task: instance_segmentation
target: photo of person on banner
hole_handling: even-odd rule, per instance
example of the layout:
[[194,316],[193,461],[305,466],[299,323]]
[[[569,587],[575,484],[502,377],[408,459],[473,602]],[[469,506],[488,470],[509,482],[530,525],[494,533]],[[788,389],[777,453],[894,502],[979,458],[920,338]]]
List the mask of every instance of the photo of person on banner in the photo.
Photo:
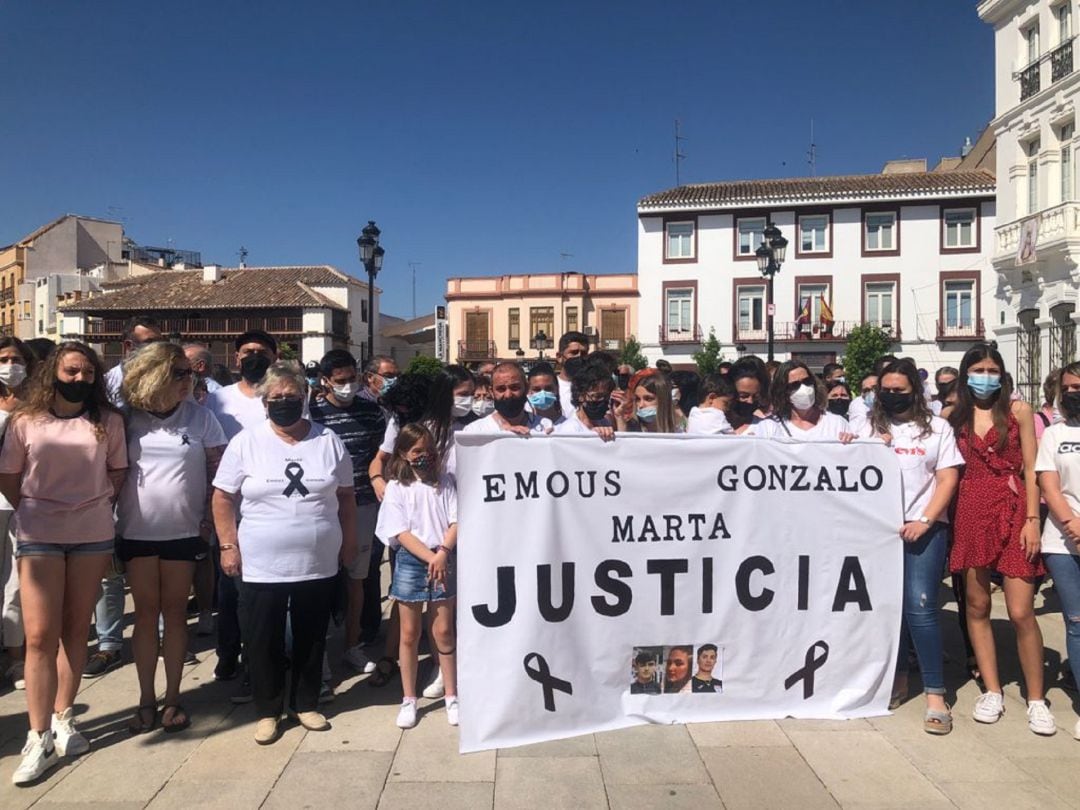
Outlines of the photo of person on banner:
[[693,654],[693,645],[674,645],[666,648],[666,658],[663,693],[667,694],[690,693],[691,665]]
[[660,649],[653,647],[639,647],[634,649],[632,664],[633,679],[630,686],[630,694],[642,694],[657,695],[661,694],[661,687],[657,675],[660,657]]
[[716,644],[710,644],[699,645],[697,653],[697,669],[691,681],[691,692],[696,693],[722,693],[723,689],[722,679],[715,678],[714,674],[718,673],[722,675],[722,662],[720,658],[720,653]]

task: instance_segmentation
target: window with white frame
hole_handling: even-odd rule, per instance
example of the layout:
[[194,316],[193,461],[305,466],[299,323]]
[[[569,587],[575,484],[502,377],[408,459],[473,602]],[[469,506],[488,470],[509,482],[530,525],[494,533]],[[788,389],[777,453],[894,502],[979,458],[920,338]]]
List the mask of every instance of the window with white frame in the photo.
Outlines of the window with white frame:
[[800,253],[825,253],[829,251],[829,217],[826,213],[819,215],[809,215],[799,217]]
[[752,256],[763,241],[763,233],[767,225],[766,219],[762,217],[740,219],[737,221],[738,237],[738,256]]
[[975,282],[971,280],[944,281],[945,321],[946,333],[952,332],[958,334],[974,331],[974,292]]
[[670,288],[665,291],[667,317],[666,322],[666,329],[669,337],[680,338],[690,338],[693,333],[693,298],[694,292],[692,288]]
[[1062,202],[1071,200],[1073,195],[1072,143],[1074,136],[1074,126],[1071,122],[1060,126],[1059,137],[1061,145],[1060,154],[1060,196]]
[[764,285],[738,286],[738,330],[740,335],[762,331],[765,327],[765,297],[766,293]]
[[1023,30],[1023,35],[1025,42],[1027,58],[1026,64],[1030,65],[1038,60],[1039,54],[1039,25],[1035,23]]
[[895,212],[867,213],[865,224],[865,250],[870,251],[891,251],[896,249],[896,222],[897,216]]
[[961,209],[947,209],[943,212],[944,244],[946,249],[956,249],[975,248],[976,233],[975,228],[976,212],[975,208],[965,208]]
[[896,322],[895,305],[895,282],[867,282],[864,289],[866,322],[879,327],[895,327]]
[[666,223],[666,248],[665,259],[694,259],[694,222],[687,221],[685,222],[672,222]]
[[1039,180],[1038,175],[1038,156],[1040,148],[1040,139],[1034,139],[1027,144],[1026,149],[1028,160],[1028,168],[1027,177],[1028,185],[1027,189],[1028,193],[1028,207],[1027,214],[1034,214],[1038,209]]
[[1071,0],[1068,0],[1060,5],[1053,11],[1057,22],[1058,36],[1058,44],[1061,45],[1066,43],[1071,37]]
[[[812,326],[821,323],[823,303],[827,304],[829,297],[829,285],[825,283],[810,283],[799,285],[798,291],[799,315],[804,331],[810,331]],[[809,315],[809,322],[807,322],[806,315],[807,311]]]

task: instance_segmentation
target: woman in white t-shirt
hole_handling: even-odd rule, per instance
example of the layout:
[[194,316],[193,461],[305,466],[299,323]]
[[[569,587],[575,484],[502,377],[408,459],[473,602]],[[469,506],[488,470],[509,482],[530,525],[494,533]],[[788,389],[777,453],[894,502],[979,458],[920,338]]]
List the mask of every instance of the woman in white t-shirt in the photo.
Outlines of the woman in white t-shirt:
[[791,439],[801,441],[839,440],[847,442],[854,438],[845,419],[826,410],[827,396],[823,385],[802,361],[790,360],[779,366],[770,385],[771,417],[764,419],[750,429],[749,434],[769,438]]
[[881,438],[893,449],[901,470],[905,521],[898,531],[904,547],[904,591],[901,653],[898,657],[897,692],[899,699],[907,698],[907,639],[909,635],[918,658],[926,703],[924,730],[929,734],[944,735],[952,730],[952,718],[945,700],[944,659],[938,597],[949,542],[948,507],[957,488],[960,468],[964,463],[949,422],[930,413],[918,371],[912,362],[902,360],[889,363],[878,378],[874,400],[861,433],[864,438]]
[[[270,744],[279,737],[279,719],[285,706],[286,669],[291,673],[287,708],[308,731],[328,730],[326,718],[317,711],[326,635],[339,564],[351,565],[357,553],[356,506],[351,457],[337,434],[302,417],[308,390],[306,380],[295,364],[280,362],[272,365],[255,391],[265,405],[268,421],[241,432],[229,443],[214,479],[213,515],[220,546],[222,571],[229,576],[241,576],[246,620],[243,638],[258,718],[255,739],[258,744]],[[287,659],[284,639],[287,621],[294,641]],[[237,514],[244,516],[237,528]]]
[[[1058,408],[1065,420],[1046,427],[1039,445],[1035,467],[1043,497],[1049,508],[1050,515],[1043,528],[1041,547],[1044,564],[1053,578],[1065,624],[1068,659],[1075,681],[1080,684],[1080,623],[1074,617],[1080,616],[1080,363],[1075,362],[1061,369],[1058,390]],[[1080,720],[1074,728],[1074,736],[1080,739]]]
[[142,348],[125,362],[122,395],[130,410],[126,425],[129,472],[117,503],[117,556],[125,563],[127,579],[132,592],[135,616],[132,644],[140,690],[139,705],[128,727],[133,734],[150,731],[158,722],[155,680],[159,648],[158,619],[161,615],[165,626],[160,644],[166,679],[161,725],[169,733],[189,727],[190,719],[178,699],[187,644],[187,604],[197,561],[206,558],[212,526],[209,517],[210,484],[227,441],[214,414],[190,398],[194,373],[183,349],[173,343],[155,342]]

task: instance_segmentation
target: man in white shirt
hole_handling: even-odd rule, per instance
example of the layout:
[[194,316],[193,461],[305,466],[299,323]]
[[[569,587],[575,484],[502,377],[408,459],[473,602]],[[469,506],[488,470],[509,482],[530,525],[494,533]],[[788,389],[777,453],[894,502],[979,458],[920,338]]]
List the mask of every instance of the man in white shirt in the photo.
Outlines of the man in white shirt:
[[223,387],[212,377],[213,367],[213,359],[208,347],[199,343],[190,342],[182,344],[184,351],[194,373],[204,386],[208,395],[217,391]]
[[503,432],[511,432],[526,436],[533,432],[551,432],[544,429],[542,418],[526,409],[527,395],[527,382],[525,373],[521,366],[513,362],[503,362],[497,364],[492,374],[492,389],[495,411],[487,416],[473,422],[463,428],[462,433],[477,434],[495,434]]
[[575,408],[572,402],[572,380],[588,353],[588,338],[584,333],[574,331],[564,333],[559,341],[557,355],[560,368],[558,379],[560,402],[564,417],[568,419],[574,414]]

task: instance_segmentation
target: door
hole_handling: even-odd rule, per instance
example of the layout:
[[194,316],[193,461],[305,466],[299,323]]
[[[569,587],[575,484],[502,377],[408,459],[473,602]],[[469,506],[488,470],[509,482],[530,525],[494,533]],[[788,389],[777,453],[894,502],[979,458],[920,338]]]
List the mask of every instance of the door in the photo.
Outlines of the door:
[[625,310],[602,310],[601,315],[601,322],[600,326],[601,336],[601,347],[605,350],[617,350],[621,351],[624,346],[626,337],[626,323]]
[[477,359],[486,359],[492,355],[489,348],[489,325],[487,312],[466,312],[465,317],[465,341],[460,353],[463,357]]

